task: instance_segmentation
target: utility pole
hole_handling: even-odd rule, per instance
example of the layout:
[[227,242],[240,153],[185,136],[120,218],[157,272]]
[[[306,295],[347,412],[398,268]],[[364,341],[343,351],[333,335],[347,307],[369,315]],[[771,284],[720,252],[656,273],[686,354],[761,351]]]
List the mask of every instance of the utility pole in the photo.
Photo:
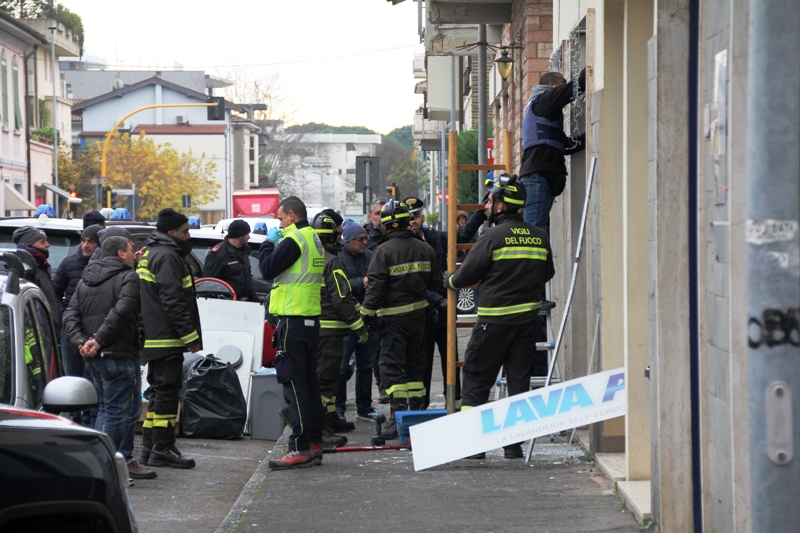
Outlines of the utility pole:
[[[54,183],[55,187],[59,187],[58,162],[58,148],[59,144],[58,125],[58,113],[56,87],[56,72],[55,67],[56,63],[55,58],[55,32],[58,26],[49,26],[51,33],[51,72],[53,93],[52,98],[52,108],[54,141],[53,148],[53,169]],[[59,199],[57,194],[54,194],[54,205],[56,216],[59,216]]]
[[[478,139],[478,165],[486,165],[488,156],[487,147],[487,96],[488,92],[487,83],[487,48],[486,44],[487,36],[486,24],[479,24],[478,69]],[[487,171],[483,170],[478,172],[478,199],[482,199],[486,192],[486,187],[485,183],[487,176]]]
[[800,11],[800,4],[781,0],[751,0],[748,66],[748,225],[746,234],[748,245],[748,311],[751,504],[753,531],[778,532],[794,530],[800,522],[800,455],[800,346],[800,285],[798,278],[800,259],[800,186],[800,159],[797,152],[800,139]]

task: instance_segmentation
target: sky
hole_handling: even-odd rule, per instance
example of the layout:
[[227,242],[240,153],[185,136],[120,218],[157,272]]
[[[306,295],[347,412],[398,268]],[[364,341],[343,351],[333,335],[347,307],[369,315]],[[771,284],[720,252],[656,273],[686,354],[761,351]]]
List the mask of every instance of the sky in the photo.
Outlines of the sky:
[[84,28],[84,57],[90,59],[103,58],[111,69],[118,65],[146,70],[172,69],[177,61],[186,70],[204,70],[207,74],[220,75],[239,69],[256,78],[278,75],[278,84],[294,110],[290,123],[316,122],[337,125],[365,126],[381,134],[412,123],[415,110],[422,104],[422,96],[414,94],[413,55],[424,51],[417,34],[417,4],[409,0],[396,5],[384,0],[230,0],[226,2],[203,0],[138,0],[131,2],[100,0],[58,0],[67,8],[81,17]]

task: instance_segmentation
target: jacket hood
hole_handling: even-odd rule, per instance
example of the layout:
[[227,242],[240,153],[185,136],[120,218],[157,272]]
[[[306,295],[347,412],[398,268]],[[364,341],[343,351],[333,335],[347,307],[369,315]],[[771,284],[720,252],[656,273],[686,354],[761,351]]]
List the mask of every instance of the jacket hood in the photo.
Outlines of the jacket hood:
[[95,286],[102,284],[111,278],[119,274],[132,271],[130,267],[117,257],[104,257],[101,259],[91,263],[83,270],[82,276],[82,280],[86,285]]
[[156,231],[151,233],[146,242],[147,247],[164,246],[173,248],[177,253],[183,257],[189,254],[192,249],[192,245],[189,241],[185,241],[181,239],[177,239],[165,233]]

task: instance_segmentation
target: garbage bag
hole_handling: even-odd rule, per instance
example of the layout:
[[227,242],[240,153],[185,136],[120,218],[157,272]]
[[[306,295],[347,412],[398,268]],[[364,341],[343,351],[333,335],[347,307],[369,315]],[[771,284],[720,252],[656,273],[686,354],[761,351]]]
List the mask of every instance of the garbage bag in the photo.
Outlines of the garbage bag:
[[247,415],[247,407],[238,376],[229,363],[209,355],[195,362],[186,381],[186,388],[180,423],[182,435],[186,437],[217,439],[232,439],[240,437],[244,431]]

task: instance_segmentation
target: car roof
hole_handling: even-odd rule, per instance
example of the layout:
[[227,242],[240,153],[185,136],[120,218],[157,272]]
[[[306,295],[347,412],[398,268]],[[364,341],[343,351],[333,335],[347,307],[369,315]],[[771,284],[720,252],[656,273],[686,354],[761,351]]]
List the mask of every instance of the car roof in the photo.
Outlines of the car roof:
[[41,229],[75,230],[79,232],[83,231],[83,223],[82,219],[72,219],[52,218],[42,215],[39,217],[12,217],[0,219],[0,227],[17,227],[30,226]]
[[[190,234],[193,239],[206,239],[218,241],[222,241],[227,234],[227,232],[221,233],[215,229],[201,227],[198,229],[190,229]],[[266,239],[266,235],[251,233],[250,243],[255,243],[260,244]]]

